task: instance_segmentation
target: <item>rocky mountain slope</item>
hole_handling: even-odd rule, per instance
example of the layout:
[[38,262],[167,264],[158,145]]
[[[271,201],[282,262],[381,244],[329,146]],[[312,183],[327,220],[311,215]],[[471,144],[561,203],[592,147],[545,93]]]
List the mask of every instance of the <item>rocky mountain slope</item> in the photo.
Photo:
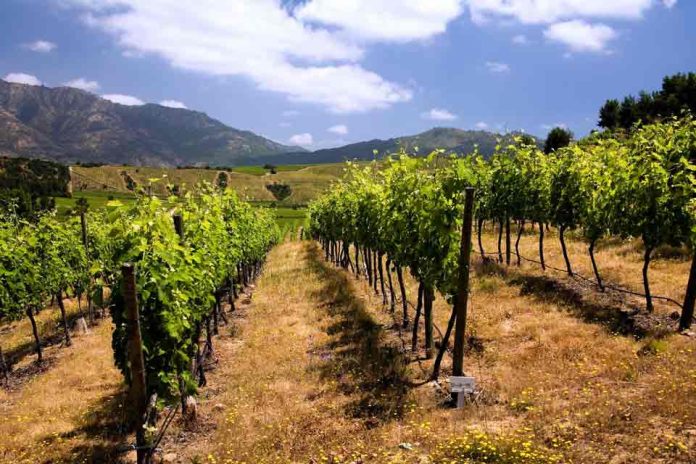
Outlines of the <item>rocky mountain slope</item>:
[[234,165],[245,159],[254,159],[258,164],[266,156],[290,152],[303,152],[302,148],[283,145],[250,132],[231,128],[201,112],[164,107],[159,105],[125,106],[108,101],[85,91],[64,87],[52,88],[11,83],[0,80],[0,155],[35,157],[50,159],[65,163],[84,162],[174,166],[183,164]]

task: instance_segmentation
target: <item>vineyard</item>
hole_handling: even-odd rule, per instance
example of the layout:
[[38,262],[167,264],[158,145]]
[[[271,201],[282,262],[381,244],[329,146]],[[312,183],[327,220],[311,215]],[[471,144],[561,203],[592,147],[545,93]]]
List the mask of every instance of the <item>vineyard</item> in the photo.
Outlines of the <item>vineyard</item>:
[[[162,201],[154,197],[142,196],[133,204],[126,207],[115,201],[104,211],[61,223],[53,215],[45,215],[34,225],[9,216],[3,218],[0,239],[3,245],[0,260],[2,264],[0,303],[2,321],[10,321],[25,317],[31,321],[38,366],[43,362],[42,345],[35,318],[50,298],[59,305],[65,346],[72,345],[63,299],[65,294],[74,295],[80,302],[87,295],[87,315],[82,315],[91,321],[102,315],[107,300],[114,328],[112,340],[115,361],[130,386],[131,419],[137,432],[138,460],[145,463],[158,441],[156,435],[146,437],[146,425],[154,422],[158,406],[179,399],[183,417],[190,413],[190,402],[198,387],[206,384],[204,365],[213,356],[213,337],[226,317],[220,302],[225,295],[233,305],[237,287],[247,285],[259,274],[265,255],[278,239],[279,232],[271,214],[264,210],[254,210],[230,191],[220,193],[202,185],[196,192]],[[9,367],[0,351],[0,366],[6,382],[10,382]]]
[[[411,463],[444,463],[691,462],[696,458],[696,405],[693,316],[696,293],[696,120],[686,117],[613,136],[598,134],[548,154],[521,140],[499,146],[489,160],[474,153],[461,158],[439,150],[423,158],[401,153],[371,164],[348,164],[345,175],[311,203],[309,229],[285,233],[280,230],[271,210],[249,206],[231,190],[208,184],[163,198],[139,192],[131,202],[107,201],[101,210],[76,211],[67,219],[48,213],[31,222],[6,213],[0,225],[0,346],[1,392],[0,459],[8,462]],[[453,381],[466,375],[475,379],[475,389],[455,391]],[[31,347],[20,340],[23,332],[31,335]]]
[[[384,256],[387,268],[393,264],[397,272],[402,301],[404,302],[402,268],[407,268],[420,283],[419,295],[426,324],[425,343],[429,357],[433,352],[432,305],[435,290],[450,296],[455,295],[457,286],[459,239],[465,187],[472,187],[477,192],[475,210],[478,234],[478,251],[481,257],[510,265],[514,254],[518,266],[522,258],[518,245],[527,225],[538,230],[539,252],[536,261],[545,271],[544,234],[550,225],[556,227],[567,274],[576,276],[566,247],[566,233],[576,231],[588,244],[588,253],[592,263],[594,283],[600,292],[607,290],[594,254],[598,241],[609,237],[640,238],[643,246],[642,278],[646,312],[653,313],[655,299],[665,299],[681,307],[679,329],[691,328],[696,298],[696,255],[692,252],[692,268],[683,304],[665,297],[653,297],[650,286],[649,267],[654,251],[661,246],[692,247],[696,241],[696,163],[696,122],[689,117],[682,120],[645,126],[624,140],[599,135],[548,155],[523,142],[499,148],[488,162],[476,154],[461,158],[447,159],[442,152],[435,152],[426,158],[413,158],[404,153],[388,161],[386,168],[354,167],[345,181],[335,186],[331,192],[311,205],[311,233],[322,241],[328,258],[359,273],[361,255],[370,282],[377,288],[378,279],[384,296]],[[481,240],[484,222],[497,224],[497,249],[486,252]],[[404,325],[408,325],[407,307],[403,303]],[[350,250],[355,250],[353,267]],[[511,244],[515,234],[515,251]]]

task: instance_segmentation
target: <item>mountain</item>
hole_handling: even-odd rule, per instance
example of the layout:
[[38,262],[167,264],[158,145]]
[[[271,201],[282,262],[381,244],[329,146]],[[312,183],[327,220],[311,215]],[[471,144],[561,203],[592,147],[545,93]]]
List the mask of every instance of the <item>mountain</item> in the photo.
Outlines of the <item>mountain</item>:
[[[488,157],[492,155],[498,143],[511,143],[514,137],[522,133],[511,133],[503,135],[486,131],[476,130],[465,130],[453,128],[437,127],[419,134],[382,140],[378,139],[355,143],[339,147],[319,150],[312,152],[284,154],[265,158],[264,162],[275,164],[335,163],[350,159],[371,160],[375,158],[375,151],[377,151],[377,157],[398,152],[401,147],[412,153],[418,147],[418,153],[424,155],[437,148],[443,148],[450,152],[461,154],[468,154],[473,152],[476,146],[481,155]],[[537,138],[531,136],[536,142],[538,146],[541,142]]]
[[171,108],[153,104],[138,106],[126,106],[114,103],[82,90],[65,87],[52,88],[11,83],[0,80],[0,155],[50,159],[64,163],[85,162],[112,164],[152,165],[165,166],[206,164],[204,165],[233,165],[252,160],[257,164],[265,162],[264,157],[290,152],[303,152],[300,147],[282,145],[248,131],[231,128],[201,112]]
[[82,90],[65,87],[52,88],[11,83],[0,80],[0,155],[47,159],[67,164],[90,163],[164,166],[197,165],[222,166],[276,164],[331,163],[349,159],[372,160],[376,150],[379,156],[396,152],[402,147],[412,152],[417,146],[419,154],[426,154],[438,147],[457,153],[471,153],[476,146],[482,155],[491,156],[498,141],[509,142],[515,134],[502,135],[480,130],[475,131],[438,127],[416,135],[359,142],[339,147],[309,152],[299,147],[282,145],[248,131],[231,128],[201,112],[149,104],[138,106],[127,106],[114,103]]

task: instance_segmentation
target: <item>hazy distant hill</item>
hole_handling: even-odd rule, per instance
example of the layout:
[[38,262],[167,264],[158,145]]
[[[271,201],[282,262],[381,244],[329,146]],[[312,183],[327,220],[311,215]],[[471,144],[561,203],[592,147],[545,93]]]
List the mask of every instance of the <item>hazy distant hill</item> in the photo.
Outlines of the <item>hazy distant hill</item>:
[[303,152],[302,148],[282,145],[248,131],[241,131],[227,126],[203,113],[184,109],[175,109],[152,104],[137,106],[127,106],[116,104],[84,91],[66,87],[52,88],[10,83],[0,80],[0,155],[46,158],[66,163],[83,162],[142,165],[235,165],[241,159],[255,159],[257,163],[263,163],[263,157],[289,152]]
[[318,150],[314,152],[296,153],[268,157],[265,161],[278,164],[315,163],[328,163],[339,162],[349,159],[369,160],[375,158],[374,151],[377,150],[379,157],[389,153],[396,153],[402,146],[411,152],[417,147],[419,154],[424,155],[437,148],[443,148],[449,151],[461,154],[467,154],[472,152],[476,146],[481,154],[486,157],[492,154],[497,143],[508,143],[519,133],[513,133],[504,135],[478,130],[465,130],[453,128],[443,128],[437,127],[419,134],[383,140],[379,139],[355,143],[335,148]]

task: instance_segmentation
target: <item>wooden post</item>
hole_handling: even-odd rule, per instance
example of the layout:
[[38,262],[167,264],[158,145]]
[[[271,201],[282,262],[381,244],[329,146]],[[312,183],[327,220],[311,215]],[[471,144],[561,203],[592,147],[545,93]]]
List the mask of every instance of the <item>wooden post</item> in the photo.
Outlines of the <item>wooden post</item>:
[[135,269],[132,264],[127,263],[122,266],[123,284],[123,294],[126,312],[128,339],[127,351],[130,367],[131,380],[130,384],[129,399],[135,413],[135,423],[137,458],[137,464],[145,464],[149,453],[146,444],[144,427],[147,404],[147,398],[145,368],[141,332],[139,320],[139,312],[135,279]]
[[[182,376],[179,373],[178,378],[178,384],[180,396],[180,400],[182,411],[182,415],[185,419],[188,414],[188,410],[186,400],[186,393],[185,384]],[[180,238],[180,242],[183,243],[184,239],[183,222],[183,217],[179,214],[173,215],[173,220],[175,231]]]
[[[458,272],[458,286],[454,309],[456,314],[453,362],[453,376],[463,376],[463,366],[465,342],[465,335],[469,286],[469,278],[471,247],[474,189],[470,187],[466,189],[465,206],[461,239]],[[458,401],[460,396],[463,396],[464,393],[458,393]]]
[[[81,230],[81,235],[82,241],[87,259],[89,260],[89,249],[88,240],[86,219],[85,212],[81,210],[80,214]],[[94,316],[93,305],[92,301],[91,288],[88,288],[86,294],[87,292],[88,313],[90,324],[94,323]],[[90,277],[90,283],[92,280],[91,275]]]
[[510,217],[506,215],[505,226],[505,235],[506,257],[506,265],[510,267],[511,259],[511,222]]
[[426,359],[432,359],[434,350],[433,325],[433,312],[434,290],[431,284],[425,284],[424,289],[423,310],[425,329],[424,339],[425,345],[425,353]]
[[2,347],[0,345],[0,371],[2,371],[3,377],[6,385],[9,385],[9,367],[5,359],[4,354],[2,350]]
[[693,250],[692,262],[682,312],[679,327],[680,330],[686,330],[691,327],[694,314],[694,308],[696,301],[696,249]]
[[175,214],[173,217],[174,225],[176,233],[178,234],[181,240],[182,242],[184,238],[183,223],[183,217],[179,214]]
[[86,252],[87,252],[88,248],[88,239],[87,234],[86,221],[85,212],[81,210],[80,214],[81,228],[82,242]]

